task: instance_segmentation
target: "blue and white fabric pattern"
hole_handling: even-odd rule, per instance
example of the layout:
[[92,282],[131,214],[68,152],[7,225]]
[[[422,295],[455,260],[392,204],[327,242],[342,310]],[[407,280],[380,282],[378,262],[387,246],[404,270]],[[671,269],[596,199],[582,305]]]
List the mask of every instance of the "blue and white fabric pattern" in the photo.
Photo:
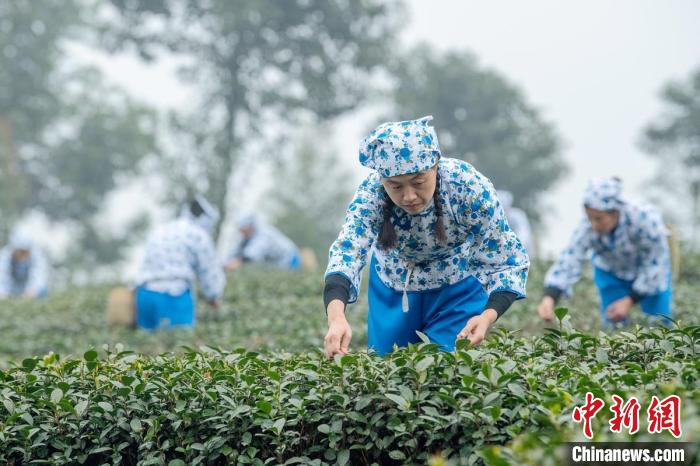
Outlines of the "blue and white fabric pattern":
[[435,236],[434,227],[437,219],[433,202],[420,213],[413,215],[395,205],[390,216],[397,235],[396,246],[388,251],[383,250],[375,245],[383,218],[385,195],[378,172],[373,172],[362,182],[348,207],[344,224],[338,238],[331,246],[326,276],[339,273],[351,282],[350,303],[357,299],[362,271],[370,254],[376,258],[375,272],[384,284],[397,291],[420,291],[435,290],[461,281],[468,277],[475,277],[489,295],[496,291],[511,291],[520,298],[524,297],[529,261],[523,246],[508,225],[502,206],[490,181],[466,162],[449,158],[440,158],[438,166],[440,181],[440,198],[447,241],[442,245]]
[[199,280],[201,294],[210,300],[216,300],[222,295],[226,281],[222,263],[217,256],[211,236],[199,222],[195,222],[189,215],[184,215],[176,220],[165,225],[150,236],[146,244],[144,256],[135,284],[149,290],[179,296],[193,288],[195,281]]
[[432,120],[432,116],[427,116],[416,120],[384,123],[371,132],[360,144],[359,159],[362,165],[375,170],[383,177],[389,177],[415,173],[429,169],[436,164],[440,156],[440,150],[436,133],[434,128],[427,124]]
[[574,232],[568,246],[560,255],[545,277],[545,286],[561,290],[565,296],[571,296],[573,286],[579,279],[585,262],[591,259],[594,267],[613,274],[620,279],[632,282],[632,290],[641,296],[656,295],[666,291],[670,285],[670,256],[667,238],[669,233],[663,222],[660,214],[654,207],[646,205],[636,205],[628,202],[617,206],[620,216],[618,224],[613,231],[607,234],[599,234],[594,231],[588,219],[584,218]]
[[584,196],[584,205],[595,210],[604,211],[619,210],[624,204],[622,197],[622,180],[614,178],[596,178],[589,180]]
[[[15,234],[10,240],[9,244],[0,251],[0,297],[5,296],[17,297],[29,293],[39,296],[46,295],[48,288],[48,261],[40,248],[26,236]],[[12,256],[14,250],[24,250],[29,251],[29,257],[23,261],[13,261]]]

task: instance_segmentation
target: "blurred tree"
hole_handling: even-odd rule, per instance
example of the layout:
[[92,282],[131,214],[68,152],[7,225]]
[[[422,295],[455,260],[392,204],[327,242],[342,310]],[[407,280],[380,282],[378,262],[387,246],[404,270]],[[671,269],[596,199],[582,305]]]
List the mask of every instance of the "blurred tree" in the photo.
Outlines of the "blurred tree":
[[[139,172],[139,161],[157,150],[155,140],[155,116],[151,111],[130,101],[122,92],[103,84],[103,76],[96,70],[78,66],[69,61],[68,50],[72,40],[88,41],[93,30],[89,18],[93,12],[92,5],[88,0],[49,0],[39,3],[29,0],[14,0],[0,3],[0,237],[8,231],[16,221],[31,211],[43,213],[48,219],[71,227],[73,256],[66,261],[77,267],[95,267],[97,263],[106,264],[119,259],[127,237],[114,238],[107,232],[99,232],[95,218],[103,208],[105,195]],[[141,220],[134,225],[144,226]]]
[[[664,105],[663,114],[645,128],[640,144],[643,150],[656,157],[659,162],[659,171],[652,186],[663,190],[659,200],[666,209],[669,216],[673,221],[688,229],[691,242],[695,247],[700,246],[700,235],[698,231],[698,224],[700,220],[700,67],[683,82],[671,82],[664,87],[661,96]],[[692,204],[688,210],[685,199],[690,199]]]
[[105,205],[106,195],[130,183],[142,173],[141,161],[159,152],[156,141],[157,116],[153,111],[132,101],[121,90],[103,84],[101,75],[97,70],[82,68],[70,81],[70,88],[64,90],[62,97],[61,129],[50,132],[50,144],[25,168],[31,180],[30,206],[43,212],[48,219],[74,226],[73,241],[63,265],[73,269],[93,270],[101,265],[115,264],[123,259],[123,253],[129,245],[140,238],[148,226],[147,218],[139,217],[119,235],[99,227],[99,218]]
[[[182,168],[183,176],[172,176],[184,190],[182,179],[193,185],[208,180],[204,189],[212,201],[224,212],[232,174],[237,168],[237,156],[244,152],[276,157],[280,151],[286,126],[304,117],[328,119],[357,106],[366,91],[368,74],[381,67],[393,50],[395,34],[400,21],[401,4],[396,0],[305,0],[287,1],[265,0],[110,0],[114,10],[105,24],[105,44],[111,50],[121,50],[131,43],[144,59],[155,59],[161,51],[176,53],[187,62],[179,74],[185,81],[196,86],[202,98],[196,110],[187,118],[177,118],[177,127],[190,136],[190,144],[180,144],[189,148],[173,166]],[[252,139],[269,142],[266,148],[252,147]]]
[[410,119],[432,114],[443,154],[468,161],[492,180],[496,188],[510,190],[514,196],[514,205],[523,208],[535,224],[539,221],[541,212],[540,197],[557,182],[567,169],[560,153],[560,140],[553,126],[542,119],[538,111],[528,103],[522,93],[498,73],[480,67],[475,57],[466,52],[452,52],[441,54],[422,44],[406,54],[395,65],[396,86],[393,97],[396,108],[395,119]]
[[[274,224],[301,248],[309,248],[315,253],[320,265],[324,266],[330,245],[336,238],[342,225],[346,208],[352,197],[354,189],[349,171],[339,166],[336,155],[324,146],[319,147],[318,138],[307,135],[303,138],[291,160],[278,164],[275,170],[275,185],[268,193],[267,197]],[[328,134],[325,130],[319,129],[320,134]]]
[[60,107],[60,94],[57,90],[60,80],[56,73],[65,40],[78,32],[80,24],[79,7],[75,1],[50,0],[38,5],[33,0],[13,0],[0,3],[0,240],[28,206],[29,187],[23,168],[26,152],[39,150],[42,145],[41,136],[44,131],[55,119]]

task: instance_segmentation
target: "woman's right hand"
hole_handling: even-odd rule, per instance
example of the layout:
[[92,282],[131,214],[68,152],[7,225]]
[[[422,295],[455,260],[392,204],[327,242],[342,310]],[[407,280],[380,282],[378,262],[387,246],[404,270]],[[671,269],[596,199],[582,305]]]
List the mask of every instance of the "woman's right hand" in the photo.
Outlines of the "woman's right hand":
[[345,305],[339,300],[334,300],[329,303],[327,311],[328,317],[328,331],[324,340],[324,347],[327,358],[332,358],[337,354],[344,355],[349,353],[349,346],[352,336],[352,331],[350,326],[345,317],[344,310]]
[[224,267],[226,271],[233,271],[239,268],[242,264],[242,260],[239,258],[235,258],[225,263]]
[[553,298],[550,296],[543,297],[538,306],[538,313],[541,318],[546,321],[552,321],[555,315],[554,312],[555,303]]

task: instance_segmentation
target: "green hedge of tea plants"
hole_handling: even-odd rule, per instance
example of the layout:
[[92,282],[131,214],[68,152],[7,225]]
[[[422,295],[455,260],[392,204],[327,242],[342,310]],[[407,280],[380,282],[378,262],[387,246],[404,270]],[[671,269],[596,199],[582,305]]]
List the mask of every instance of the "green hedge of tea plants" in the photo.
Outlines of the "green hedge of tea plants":
[[[644,404],[654,395],[678,394],[683,399],[683,441],[700,441],[700,327],[638,329],[612,335],[593,335],[572,331],[565,326],[540,337],[525,338],[501,329],[479,348],[462,347],[454,353],[437,352],[434,345],[418,344],[384,359],[361,352],[327,361],[320,352],[263,354],[245,350],[189,349],[180,355],[144,356],[116,349],[85,352],[82,358],[61,359],[55,355],[28,359],[0,374],[0,462],[10,464],[42,463],[63,464],[333,464],[425,464],[432,458],[446,458],[456,464],[524,464],[531,460],[534,451],[547,460],[535,464],[560,464],[548,449],[555,443],[580,436],[580,427],[571,424],[571,411],[588,390],[609,402],[613,393],[636,397]],[[595,432],[603,432],[609,413],[596,418]]]
[[[562,442],[583,440],[580,427],[571,422],[571,412],[589,390],[610,404],[612,395],[636,396],[645,407],[652,395],[678,394],[683,400],[683,440],[698,442],[700,436],[699,289],[689,268],[675,285],[674,315],[681,323],[672,329],[639,329],[634,326],[613,334],[600,333],[597,295],[589,277],[584,275],[562,324],[544,325],[535,314],[546,264],[534,264],[528,284],[530,299],[514,304],[482,347],[441,354],[432,345],[417,345],[382,359],[363,352],[366,344],[366,301],[363,295],[348,313],[354,333],[351,355],[328,362],[319,351],[326,326],[321,301],[322,273],[289,273],[248,267],[231,275],[222,308],[216,311],[200,305],[196,330],[152,333],[105,325],[103,312],[109,287],[82,288],[55,294],[43,301],[0,302],[0,464],[361,464],[425,464],[562,465]],[[608,410],[596,417],[596,439],[622,441],[628,437],[607,431]],[[670,437],[639,433],[632,440],[666,440]]]

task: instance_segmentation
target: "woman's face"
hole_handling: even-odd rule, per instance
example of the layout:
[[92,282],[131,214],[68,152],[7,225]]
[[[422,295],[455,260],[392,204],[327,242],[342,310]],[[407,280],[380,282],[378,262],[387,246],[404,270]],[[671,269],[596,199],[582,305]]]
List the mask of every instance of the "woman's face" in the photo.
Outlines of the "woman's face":
[[594,231],[600,234],[606,234],[611,232],[616,227],[619,220],[619,211],[602,211],[586,207],[585,210],[589,221]]
[[18,262],[23,262],[29,259],[30,253],[30,251],[26,249],[14,249],[16,250],[12,251],[11,257],[13,261]]
[[435,192],[437,173],[437,165],[426,171],[412,174],[390,177],[381,179],[381,183],[392,201],[398,206],[405,210],[408,214],[416,214],[422,212],[428,205]]
[[241,235],[245,238],[249,238],[253,236],[255,230],[253,225],[247,225],[245,226],[240,228],[239,231]]

